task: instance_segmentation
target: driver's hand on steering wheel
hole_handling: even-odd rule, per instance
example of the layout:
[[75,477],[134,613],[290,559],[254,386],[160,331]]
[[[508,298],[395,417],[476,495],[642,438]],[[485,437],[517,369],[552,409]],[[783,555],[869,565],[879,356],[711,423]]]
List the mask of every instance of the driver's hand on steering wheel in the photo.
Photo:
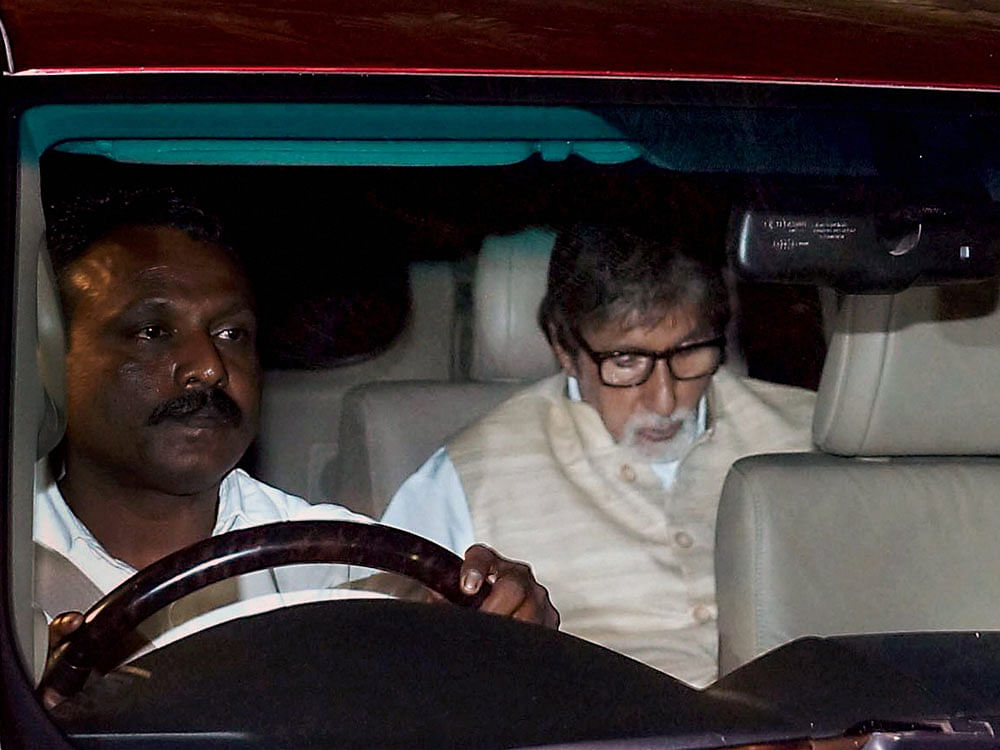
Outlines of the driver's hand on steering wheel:
[[492,584],[492,590],[480,608],[484,612],[506,616],[523,621],[541,624],[553,628],[558,628],[560,620],[559,613],[552,604],[547,589],[537,582],[529,565],[504,558],[488,546],[477,544],[467,548],[461,568],[460,581],[463,592],[470,595],[477,593],[485,580]]
[[[48,624],[48,649],[47,662],[51,659],[55,650],[63,640],[75,631],[83,624],[84,615],[76,611],[68,611],[57,616]],[[45,708],[50,710],[66,698],[54,689],[50,688],[43,691],[40,697]]]

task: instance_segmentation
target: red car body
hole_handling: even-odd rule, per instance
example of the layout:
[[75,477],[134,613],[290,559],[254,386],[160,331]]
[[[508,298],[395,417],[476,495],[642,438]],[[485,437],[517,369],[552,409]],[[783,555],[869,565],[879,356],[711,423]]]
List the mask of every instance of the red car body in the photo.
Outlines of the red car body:
[[275,3],[196,1],[82,4],[64,0],[8,0],[1,9],[15,73],[83,71],[240,70],[547,76],[849,83],[991,89],[1000,87],[1000,14],[991,3],[933,1],[915,2],[828,0],[806,3],[783,0],[580,0],[550,3],[527,0],[508,2],[322,2],[315,0]]

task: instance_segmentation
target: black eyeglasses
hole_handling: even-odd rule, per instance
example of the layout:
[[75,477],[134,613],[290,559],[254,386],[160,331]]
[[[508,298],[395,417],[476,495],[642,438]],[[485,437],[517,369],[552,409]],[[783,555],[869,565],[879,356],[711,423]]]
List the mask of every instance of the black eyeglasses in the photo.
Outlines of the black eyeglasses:
[[626,349],[602,352],[593,350],[578,331],[574,329],[573,334],[582,348],[597,366],[600,378],[604,385],[622,388],[640,386],[649,379],[658,360],[664,360],[672,377],[677,381],[695,380],[713,375],[724,362],[725,348],[725,336],[720,336],[704,341],[683,344],[658,352],[639,349]]

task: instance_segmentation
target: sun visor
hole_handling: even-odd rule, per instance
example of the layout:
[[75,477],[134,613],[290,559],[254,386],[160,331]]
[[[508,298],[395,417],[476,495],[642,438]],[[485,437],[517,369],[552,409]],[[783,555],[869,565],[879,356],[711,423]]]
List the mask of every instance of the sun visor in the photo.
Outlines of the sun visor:
[[832,287],[851,294],[880,294],[897,292],[914,285],[933,285],[981,280],[996,276],[1000,267],[1000,214],[992,204],[960,209],[923,206],[888,212],[833,212],[811,213],[799,210],[787,212],[770,208],[746,208],[734,214],[729,248],[737,274],[747,281],[796,283]]
[[596,114],[571,106],[302,103],[275,103],[164,103],[133,105],[99,104],[42,105],[28,111],[22,121],[22,138],[36,156],[51,148],[67,153],[101,157],[121,163],[175,165],[368,166],[402,167],[497,166],[515,164],[534,157],[556,162],[578,157],[597,164],[618,164],[640,158],[641,148]]

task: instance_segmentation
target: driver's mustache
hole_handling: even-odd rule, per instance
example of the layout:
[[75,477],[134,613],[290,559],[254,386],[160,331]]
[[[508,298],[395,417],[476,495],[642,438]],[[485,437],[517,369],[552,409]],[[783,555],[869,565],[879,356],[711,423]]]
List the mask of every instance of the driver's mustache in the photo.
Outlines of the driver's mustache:
[[239,424],[242,418],[241,410],[234,400],[221,388],[214,388],[194,390],[164,402],[156,407],[150,415],[147,421],[147,425],[157,425],[168,419],[176,419],[183,418],[202,411],[215,414],[223,420],[235,424]]

